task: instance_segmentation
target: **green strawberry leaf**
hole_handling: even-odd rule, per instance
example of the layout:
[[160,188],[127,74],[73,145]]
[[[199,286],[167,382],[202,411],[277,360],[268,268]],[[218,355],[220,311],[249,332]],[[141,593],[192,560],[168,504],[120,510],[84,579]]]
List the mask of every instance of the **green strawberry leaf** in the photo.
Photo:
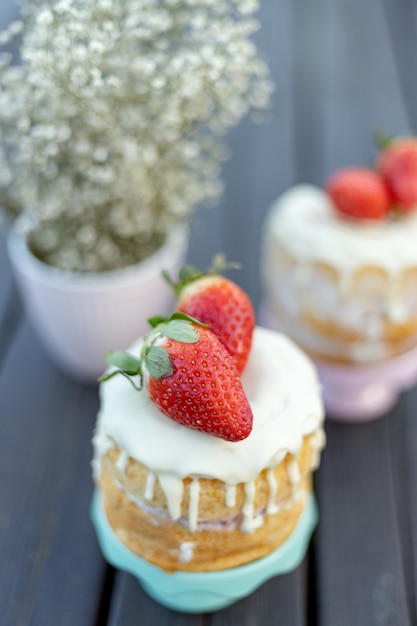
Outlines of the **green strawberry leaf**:
[[118,368],[128,375],[133,376],[141,373],[141,361],[136,357],[126,352],[122,351],[111,351],[106,353],[106,362],[110,365],[114,366]]
[[161,324],[158,329],[163,335],[171,339],[184,343],[193,343],[197,342],[199,338],[199,334],[196,328],[188,320],[180,319],[173,319],[165,324]]
[[159,346],[152,346],[146,351],[145,358],[146,366],[151,377],[158,379],[173,373],[172,364],[167,351],[163,348]]
[[395,137],[391,135],[388,135],[380,131],[375,131],[374,136],[374,140],[376,145],[379,150],[383,150],[388,147],[388,145],[392,142]]
[[164,316],[158,315],[154,315],[156,316],[153,316],[147,320],[150,325],[154,328],[159,324],[163,323],[163,322],[167,321],[167,318]]
[[202,322],[195,318],[185,313],[178,311],[174,311],[176,312],[172,313],[168,320],[165,321],[169,322],[172,320],[182,320],[190,322],[195,324],[199,326],[208,328],[210,325]]
[[179,280],[182,284],[186,284],[198,278],[202,277],[202,272],[197,268],[193,266],[189,265],[185,265],[180,269],[179,274]]

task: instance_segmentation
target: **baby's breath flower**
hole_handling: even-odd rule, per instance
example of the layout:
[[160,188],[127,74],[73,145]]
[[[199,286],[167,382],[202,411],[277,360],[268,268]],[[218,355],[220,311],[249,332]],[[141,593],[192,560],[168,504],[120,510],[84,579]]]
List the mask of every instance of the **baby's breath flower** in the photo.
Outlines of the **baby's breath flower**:
[[43,225],[34,231],[31,241],[34,251],[46,261],[67,269],[93,271],[115,268],[140,260],[158,247],[174,224],[188,218],[199,203],[214,204],[222,191],[221,164],[228,152],[221,137],[250,110],[267,109],[272,89],[268,69],[250,37],[259,25],[253,15],[259,6],[257,0],[113,0],[25,0],[21,21],[13,22],[0,37],[0,44],[7,45],[15,35],[20,37],[22,65],[14,66],[10,55],[0,52],[0,204],[13,214],[32,211]]

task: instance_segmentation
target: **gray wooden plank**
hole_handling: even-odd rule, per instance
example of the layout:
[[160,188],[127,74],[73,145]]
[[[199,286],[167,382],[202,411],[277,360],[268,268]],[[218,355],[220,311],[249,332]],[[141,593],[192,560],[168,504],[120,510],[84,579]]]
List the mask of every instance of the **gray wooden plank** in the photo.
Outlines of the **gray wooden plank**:
[[328,441],[317,476],[317,487],[320,517],[316,540],[318,548],[317,571],[319,622],[321,626],[366,626],[385,624],[406,626],[412,623],[407,603],[399,527],[394,492],[392,458],[389,421],[395,417],[393,413],[388,416],[371,423],[359,425],[327,423]]
[[267,210],[274,198],[294,181],[293,107],[292,95],[291,20],[292,4],[290,0],[276,0],[261,3],[258,15],[261,26],[256,38],[258,48],[268,63],[275,87],[270,110],[262,124],[254,124],[248,117],[230,134],[229,141],[231,156],[224,166],[225,193],[220,206],[221,218],[221,246],[229,258],[241,264],[241,271],[233,274],[233,278],[248,292],[257,309],[260,296],[260,286],[258,265],[261,225]]
[[[9,225],[6,217],[2,215],[0,209],[0,364],[5,355],[8,347],[16,327],[20,319],[21,311],[20,301],[12,277],[9,263],[6,251],[6,245],[7,229]],[[19,17],[19,10],[17,4],[12,0],[3,0],[0,13],[0,31],[6,29],[10,22]],[[16,55],[16,46],[14,43],[5,48]],[[2,50],[6,49],[2,46]]]
[[305,626],[307,622],[307,596],[306,591],[308,583],[307,558],[294,572],[270,579],[252,594],[229,607],[213,614],[207,619],[207,626],[260,626],[280,624],[287,626]]
[[13,335],[21,316],[21,306],[20,301],[12,276],[8,259],[6,252],[6,240],[5,231],[0,230],[0,363],[5,356]]
[[384,0],[383,4],[384,6],[388,31],[391,37],[393,51],[408,119],[409,126],[401,130],[410,130],[414,133],[417,133],[417,83],[414,77],[414,73],[411,68],[415,68],[417,61],[417,8],[416,3],[412,0],[403,0],[400,7],[397,0]]
[[202,617],[197,614],[188,614],[172,611],[158,604],[145,593],[141,588],[139,584],[132,576],[119,572],[116,575],[112,601],[107,626],[136,626],[141,623],[144,626],[197,626],[203,624]]
[[[316,567],[318,602],[318,623],[322,626],[389,624],[411,624],[409,599],[406,592],[399,512],[396,506],[392,442],[389,436],[389,422],[391,415],[375,423],[357,426],[327,423],[328,442],[316,480],[320,514],[320,522],[316,538]],[[313,22],[316,33],[315,44],[318,48],[313,58],[320,58],[319,91],[321,99],[319,107],[315,99],[315,117],[310,114],[310,123],[316,122],[321,130],[318,151],[318,164],[313,164],[310,173],[308,161],[303,161],[303,173],[309,175],[311,182],[322,183],[327,175],[339,167],[372,164],[376,151],[372,141],[375,130],[397,133],[407,128],[407,117],[382,4],[369,0],[341,0],[337,2],[321,0],[319,15]],[[311,86],[307,84],[305,98],[306,107]]]
[[323,91],[325,82],[323,40],[324,35],[323,28],[325,21],[323,13],[325,9],[323,0],[317,0],[313,3],[308,0],[297,0],[293,5],[292,38],[291,42],[293,53],[293,68],[294,113],[293,122],[294,126],[295,160],[295,183],[303,182],[316,184],[321,182],[323,157]]
[[[372,165],[376,154],[373,138],[375,131],[383,131],[390,135],[403,132],[409,127],[396,64],[383,8],[383,3],[372,0],[323,0],[322,53],[322,64],[325,77],[322,88],[323,110],[323,136],[324,140],[321,183],[334,169],[350,165]],[[406,3],[396,3],[396,9],[400,12],[406,10]]]
[[394,415],[389,424],[390,428],[390,438],[392,442],[392,455],[394,474],[394,481],[400,533],[400,538],[404,560],[404,571],[408,601],[413,624],[417,623],[417,537],[415,531],[417,527],[417,504],[415,495],[417,478],[417,422],[416,418],[417,410],[417,389],[415,385],[410,391],[403,393]]
[[0,371],[0,616],[0,623],[6,625],[94,625],[105,569],[89,517],[89,508],[92,486],[90,466],[91,450],[90,442],[97,409],[97,388],[81,387],[63,377],[48,360],[27,325],[23,324],[19,329]]

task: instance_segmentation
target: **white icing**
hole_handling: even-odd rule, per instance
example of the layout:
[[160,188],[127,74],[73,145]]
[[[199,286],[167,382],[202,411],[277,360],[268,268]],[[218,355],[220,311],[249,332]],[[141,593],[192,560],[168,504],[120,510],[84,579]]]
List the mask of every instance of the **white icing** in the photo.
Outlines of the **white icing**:
[[146,487],[145,489],[144,498],[147,500],[152,500],[154,496],[154,490],[156,478],[156,476],[153,471],[149,471],[147,477]]
[[234,484],[226,484],[226,496],[225,500],[226,502],[226,506],[230,508],[235,506],[236,500],[236,485]]
[[184,542],[180,544],[179,553],[179,559],[181,563],[187,563],[191,561],[193,557],[193,555],[195,544],[194,542]]
[[116,464],[117,469],[122,473],[124,473],[127,465],[128,457],[127,453],[123,450],[121,450],[117,461]]
[[417,211],[411,212],[396,221],[357,221],[340,218],[336,213],[327,194],[319,188],[311,185],[297,185],[284,194],[272,205],[266,224],[267,233],[281,243],[286,250],[303,265],[315,261],[328,262],[341,273],[351,272],[365,265],[376,265],[384,269],[387,273],[394,274],[407,268],[417,267]]
[[294,454],[288,465],[288,471],[289,479],[293,489],[293,497],[297,498],[301,477],[297,458]]
[[277,481],[274,473],[273,468],[268,468],[267,473],[267,480],[269,489],[267,509],[268,514],[276,513],[278,509],[278,505],[276,504],[276,500],[278,488]]
[[255,495],[256,495],[255,482],[254,480],[245,483],[245,491],[246,497],[244,505],[242,510],[243,516],[243,520],[241,526],[242,533],[243,532],[249,533],[252,532],[257,528],[261,526],[263,522],[263,515],[259,514],[255,515],[254,507]]
[[[242,378],[242,382],[251,405],[254,418],[252,433],[245,440],[238,442],[229,442],[183,426],[163,415],[149,399],[146,390],[136,391],[124,377],[117,376],[100,385],[101,406],[94,436],[94,469],[97,476],[102,455],[116,443],[129,456],[147,466],[158,479],[167,498],[169,513],[173,519],[180,519],[183,494],[183,478],[189,476],[215,478],[226,483],[226,502],[233,507],[232,487],[239,483],[245,483],[246,501],[243,525],[248,532],[261,522],[253,510],[253,497],[250,485],[262,469],[275,466],[289,453],[297,455],[305,435],[315,432],[322,425],[324,414],[317,375],[310,360],[286,337],[271,330],[256,327],[250,357]],[[190,496],[189,525],[195,527],[198,504],[198,481],[193,481]],[[141,344],[140,340],[131,349],[132,353],[138,354]]]
[[313,449],[313,457],[312,468],[316,470],[319,466],[320,462],[321,451],[324,447],[326,443],[326,437],[325,433],[323,429],[318,429],[312,436],[311,442]]
[[198,507],[200,487],[199,480],[198,478],[194,477],[190,485],[189,492],[189,522],[190,530],[194,531],[197,529],[198,517]]

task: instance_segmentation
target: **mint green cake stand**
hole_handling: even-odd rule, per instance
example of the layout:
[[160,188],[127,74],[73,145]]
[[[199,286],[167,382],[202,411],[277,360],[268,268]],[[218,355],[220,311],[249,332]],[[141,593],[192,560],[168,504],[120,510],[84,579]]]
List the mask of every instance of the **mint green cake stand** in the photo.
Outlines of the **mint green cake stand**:
[[97,490],[92,497],[91,514],[101,549],[105,558],[110,564],[135,576],[145,591],[155,600],[164,606],[178,611],[191,613],[210,612],[223,608],[248,595],[266,581],[276,575],[288,572],[296,568],[304,558],[311,535],[318,521],[317,507],[314,496],[310,496],[308,503],[293,533],[279,548],[265,557],[244,565],[216,572],[178,572],[171,574],[133,554],[117,537],[110,526],[101,503],[100,495]]

